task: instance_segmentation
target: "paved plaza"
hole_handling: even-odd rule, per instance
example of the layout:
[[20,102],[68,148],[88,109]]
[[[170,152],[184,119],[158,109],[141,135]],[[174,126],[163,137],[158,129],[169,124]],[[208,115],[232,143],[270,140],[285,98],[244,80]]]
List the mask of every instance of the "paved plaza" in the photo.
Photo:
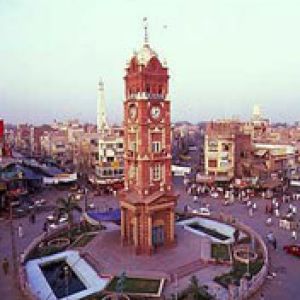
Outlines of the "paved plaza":
[[125,246],[121,247],[120,234],[120,230],[106,231],[102,232],[90,243],[83,249],[83,253],[88,254],[98,261],[99,265],[99,273],[103,273],[117,275],[125,270],[128,274],[143,275],[150,273],[160,275],[169,279],[174,273],[183,272],[185,267],[195,271],[207,267],[201,260],[200,254],[201,238],[178,226],[177,225],[176,232],[178,242],[175,247],[165,248],[159,249],[153,256],[140,255],[138,256],[134,255],[133,248],[130,246]]
[[[187,195],[181,179],[176,178],[174,181],[174,187],[180,194],[178,202],[178,209],[183,211],[184,205],[188,205],[195,208],[199,207],[205,203],[209,203],[213,214],[222,212],[235,215],[237,219],[250,226],[260,234],[264,238],[271,229],[278,241],[278,246],[276,250],[269,246],[271,265],[271,271],[276,273],[275,279],[268,279],[264,285],[262,290],[265,296],[265,299],[278,300],[284,299],[289,300],[297,299],[300,291],[299,281],[300,275],[300,262],[299,258],[288,255],[282,249],[283,245],[293,243],[290,232],[286,230],[279,228],[277,218],[271,227],[267,226],[265,222],[267,217],[265,213],[265,205],[271,200],[256,199],[257,209],[252,217],[249,216],[247,207],[240,203],[236,203],[230,206],[222,206],[220,199],[204,198],[200,198],[200,203],[194,203],[192,196]],[[24,299],[18,291],[17,284],[13,272],[13,266],[11,252],[10,223],[6,220],[0,220],[0,259],[7,257],[10,263],[10,270],[9,274],[4,276],[2,268],[0,272],[0,289],[3,299]],[[20,221],[24,228],[24,238],[15,237],[17,250],[19,254],[30,243],[33,238],[42,233],[43,224],[46,217],[51,212],[38,214],[35,224],[30,223],[28,217],[20,219],[14,220],[14,225],[15,231]],[[95,197],[89,196],[89,203],[93,202],[99,210],[117,207],[118,203],[114,197],[112,195]],[[66,195],[68,191],[59,191],[53,189],[36,196],[36,199],[43,198],[50,202],[54,202],[60,196]],[[96,250],[102,238],[98,238],[90,244]],[[168,267],[172,262],[165,261],[166,270],[170,271],[175,266]],[[109,241],[118,244],[119,238],[116,231],[116,239]],[[193,251],[191,247],[186,247],[186,252],[190,255]],[[289,204],[283,204],[282,211],[287,211]],[[300,210],[300,201],[292,203]],[[199,269],[199,279],[206,269]],[[182,279],[182,284],[179,288],[184,287],[184,280],[187,285],[187,279]],[[160,253],[152,257],[158,260]],[[183,247],[184,243],[181,244],[179,239],[179,247]],[[258,295],[252,299],[259,299]],[[111,254],[106,252],[107,257]],[[205,280],[203,274],[203,281],[207,281]],[[102,251],[99,246],[99,251]]]

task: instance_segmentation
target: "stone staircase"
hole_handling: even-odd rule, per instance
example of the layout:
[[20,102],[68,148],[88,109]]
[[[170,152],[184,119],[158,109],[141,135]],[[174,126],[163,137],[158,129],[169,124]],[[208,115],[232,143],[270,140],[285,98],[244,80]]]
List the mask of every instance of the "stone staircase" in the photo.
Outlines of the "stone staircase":
[[184,277],[194,273],[201,269],[206,267],[206,264],[200,259],[197,260],[189,263],[188,263],[172,270],[168,272],[170,276],[171,282],[173,282],[176,280],[178,280]]

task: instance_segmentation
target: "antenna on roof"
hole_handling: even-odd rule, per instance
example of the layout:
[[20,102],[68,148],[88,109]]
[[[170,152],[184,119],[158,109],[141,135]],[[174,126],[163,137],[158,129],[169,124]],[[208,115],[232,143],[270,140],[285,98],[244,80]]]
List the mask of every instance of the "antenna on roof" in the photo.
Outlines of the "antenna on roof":
[[143,18],[144,30],[144,45],[148,45],[149,41],[148,40],[148,22],[147,17],[145,17]]

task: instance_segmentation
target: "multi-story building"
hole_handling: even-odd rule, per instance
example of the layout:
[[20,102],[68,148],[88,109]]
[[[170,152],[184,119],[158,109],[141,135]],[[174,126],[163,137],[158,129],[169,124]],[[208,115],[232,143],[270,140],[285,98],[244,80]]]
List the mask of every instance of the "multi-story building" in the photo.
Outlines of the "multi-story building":
[[59,162],[61,162],[66,159],[66,156],[68,152],[68,138],[66,132],[62,131],[59,131],[55,130],[57,131],[52,131],[44,132],[44,133],[41,137],[41,153],[45,156],[49,156],[55,159]]
[[111,182],[123,179],[124,175],[124,132],[122,128],[113,127],[104,135],[100,135],[98,142],[99,150],[98,164],[95,168],[95,172],[98,179],[103,182]]
[[29,155],[31,155],[31,125],[25,124],[20,124],[17,126],[16,135],[16,141],[15,145],[17,150]]
[[251,155],[251,139],[250,135],[243,132],[243,125],[241,122],[234,120],[222,120],[224,121],[211,122],[207,124],[204,146],[205,170],[206,175],[215,176],[213,177],[220,176],[227,178],[229,180],[235,177],[240,177],[247,176],[247,163]]
[[[257,162],[252,164],[252,173],[257,176],[261,178],[268,178],[274,175],[287,175],[291,172],[296,169],[297,161],[297,150],[295,146],[287,144],[269,144],[255,143],[253,146],[254,157],[252,161]],[[256,164],[260,162],[263,168],[256,168]]]
[[48,132],[52,130],[50,125],[43,125],[41,126],[31,126],[30,129],[30,151],[31,155],[36,156],[41,156],[42,153],[41,138],[45,132]]

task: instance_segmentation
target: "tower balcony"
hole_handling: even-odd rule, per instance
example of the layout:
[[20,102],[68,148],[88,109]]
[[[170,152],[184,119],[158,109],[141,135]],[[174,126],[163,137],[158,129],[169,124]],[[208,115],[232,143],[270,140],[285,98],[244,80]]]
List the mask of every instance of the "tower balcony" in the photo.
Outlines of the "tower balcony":
[[168,155],[166,154],[168,154],[165,149],[160,150],[162,151],[156,152],[151,152],[150,157],[152,159],[163,159],[167,157]]

